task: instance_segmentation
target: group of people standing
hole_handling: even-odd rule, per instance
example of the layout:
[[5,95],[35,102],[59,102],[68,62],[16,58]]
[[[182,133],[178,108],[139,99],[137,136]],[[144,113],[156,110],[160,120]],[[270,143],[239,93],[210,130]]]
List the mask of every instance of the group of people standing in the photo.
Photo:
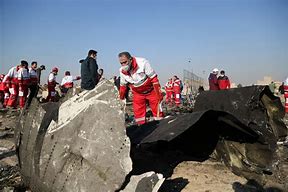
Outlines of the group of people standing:
[[[11,68],[6,75],[1,73],[0,80],[0,103],[2,108],[11,108],[15,109],[18,108],[23,109],[27,102],[27,108],[31,103],[32,99],[37,96],[40,85],[41,71],[46,69],[44,65],[37,67],[37,62],[35,61],[32,62],[30,67],[28,67],[28,61],[22,60],[19,65]],[[56,77],[58,73],[58,68],[54,66],[49,74],[47,81],[48,89],[48,96],[42,100],[45,102],[52,101],[52,102],[56,101],[56,92],[55,88],[57,84],[60,84],[56,81]],[[73,82],[77,80],[81,79],[80,76],[74,77],[71,76],[70,71],[66,71],[61,83],[60,87],[62,94],[66,94],[68,90],[73,87]]]
[[284,96],[285,100],[285,112],[287,116],[288,114],[288,76],[285,81],[283,83]]
[[215,69],[213,69],[208,78],[209,85],[209,89],[212,90],[221,90],[230,89],[230,82],[229,78],[225,75],[225,71],[223,70],[220,71],[220,75],[218,76],[219,71],[216,67]]
[[[57,93],[56,88],[55,90],[57,84],[60,84],[56,81],[56,77],[58,74],[58,70],[60,70],[56,67],[54,67],[49,74],[47,84],[48,82],[48,95],[46,99],[43,101],[47,102],[51,101],[53,102],[57,101],[56,97]],[[64,76],[59,87],[62,95],[65,96],[66,93],[67,95],[68,90],[73,88],[74,86],[74,82],[81,79],[81,77],[79,76],[72,76],[70,72],[71,71],[65,71]]]
[[181,103],[181,94],[183,87],[182,81],[175,75],[173,77],[168,79],[167,83],[165,84],[166,100],[166,104],[170,105],[168,106],[173,106],[174,104],[178,107]]
[[[41,71],[46,69],[44,65],[37,67],[37,62],[35,61],[32,62],[30,67],[28,67],[28,61],[22,60],[19,65],[13,67],[9,70],[7,74],[0,74],[0,108],[11,108],[16,109],[18,108],[23,109],[27,102],[27,107],[29,106],[33,98],[36,97],[40,86]],[[57,94],[56,87],[58,84],[62,95],[65,95],[69,89],[73,88],[75,81],[80,80],[82,75],[81,88],[83,89],[90,90],[94,88],[103,76],[103,69],[98,70],[98,66],[96,60],[97,52],[94,50],[90,50],[86,59],[83,59],[78,62],[81,64],[81,76],[72,76],[70,71],[65,71],[64,76],[60,84],[57,82],[56,78],[59,71],[58,67],[53,67],[50,72],[47,79],[48,96],[41,101],[46,102],[53,102],[57,101]]]
[[[162,104],[163,97],[158,77],[147,59],[139,57],[132,57],[129,52],[121,52],[118,56],[121,67],[119,68],[120,77],[119,96],[121,101],[125,102],[128,90],[131,90],[133,94],[133,109],[135,120],[138,125],[144,124],[146,121],[146,105],[148,102],[155,120],[161,120],[164,116],[161,104]],[[29,106],[32,100],[37,94],[40,82],[41,71],[46,69],[42,64],[38,69],[36,60],[32,62],[30,67],[28,69],[28,61],[22,60],[19,65],[12,67],[6,75],[0,75],[0,101],[4,107],[16,108],[18,104],[17,101],[19,100],[19,107],[24,109],[26,102]],[[96,59],[97,55],[97,51],[93,50],[89,50],[88,55],[85,59],[79,61],[81,65],[81,76],[73,77],[70,73],[70,71],[66,71],[60,86],[62,92],[65,93],[71,88],[73,88],[73,82],[77,80],[81,79],[81,90],[93,90],[102,77],[103,73],[103,69],[98,70],[98,65]],[[166,96],[166,103],[171,106],[175,104],[178,107],[181,103],[181,92],[183,88],[181,80],[175,75],[169,79],[165,86]],[[219,71],[216,67],[208,77],[210,90],[215,90],[230,89],[230,83],[229,79],[225,74],[224,70],[220,71],[219,77],[218,74]],[[48,96],[45,101],[55,101],[55,97],[56,93],[55,88],[57,84],[56,77],[58,73],[58,67],[53,67],[48,77]],[[284,84],[285,108],[287,114],[288,112],[288,77]]]
[[18,103],[19,100],[19,108],[24,108],[26,101],[29,106],[31,102],[38,91],[38,85],[40,82],[41,71],[45,70],[45,66],[41,65],[38,69],[36,60],[32,62],[30,68],[28,68],[28,61],[22,60],[19,65],[11,68],[6,75],[2,73],[0,80],[0,100],[2,107],[7,108],[5,107],[17,109]]

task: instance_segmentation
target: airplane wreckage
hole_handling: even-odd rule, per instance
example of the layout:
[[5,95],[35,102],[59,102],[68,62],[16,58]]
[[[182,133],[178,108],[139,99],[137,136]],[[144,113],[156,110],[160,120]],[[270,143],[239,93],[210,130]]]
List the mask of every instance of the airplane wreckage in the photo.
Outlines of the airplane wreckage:
[[[19,161],[20,170],[24,183],[33,191],[41,192],[52,191],[124,191],[157,191],[171,170],[170,166],[189,160],[204,161],[212,156],[223,162],[236,174],[262,182],[265,177],[275,176],[279,179],[280,166],[281,162],[277,142],[284,141],[288,131],[282,120],[284,116],[284,110],[279,98],[274,96],[266,86],[255,86],[219,91],[204,91],[198,96],[192,113],[182,113],[169,116],[160,121],[153,121],[141,126],[133,126],[125,127],[123,107],[118,98],[118,93],[112,82],[106,80],[99,83],[93,91],[84,91],[62,102],[40,104],[37,100],[33,101],[29,109],[20,115],[19,123],[15,131],[16,148]],[[169,158],[164,154],[170,154]],[[161,167],[158,162],[162,162]]]

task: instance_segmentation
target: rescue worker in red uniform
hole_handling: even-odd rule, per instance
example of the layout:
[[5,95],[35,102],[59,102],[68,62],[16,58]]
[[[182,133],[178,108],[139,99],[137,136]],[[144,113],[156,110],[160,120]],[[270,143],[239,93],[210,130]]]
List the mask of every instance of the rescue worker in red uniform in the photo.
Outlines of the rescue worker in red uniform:
[[28,67],[28,63],[26,62],[24,66],[21,65],[18,71],[18,78],[19,92],[18,97],[19,95],[19,105],[21,109],[23,109],[25,105],[28,93],[28,88],[30,81],[30,77]]
[[169,78],[165,86],[166,96],[166,104],[168,104],[170,106],[174,105],[173,104],[173,85],[172,78]]
[[208,78],[209,86],[209,90],[219,90],[218,80],[217,76],[219,71],[216,67],[214,70],[213,68],[212,74],[211,72]]
[[6,108],[9,98],[10,95],[9,90],[9,83],[4,82],[5,74],[1,74],[0,77],[0,88],[1,100],[3,108]]
[[58,68],[56,67],[54,67],[50,73],[48,79],[48,95],[46,99],[46,101],[50,101],[55,102],[56,90],[55,91],[56,84],[59,84],[56,81],[56,77],[58,73]]
[[174,75],[172,79],[173,85],[173,90],[175,105],[178,107],[181,103],[181,93],[182,83],[180,79],[175,75],[175,77]]
[[161,104],[163,97],[160,87],[159,81],[156,73],[151,67],[149,62],[144,58],[137,57],[133,57],[127,52],[123,52],[118,55],[121,66],[120,71],[120,88],[119,92],[121,100],[124,100],[127,89],[129,85],[133,93],[133,107],[135,120],[138,125],[145,124],[146,120],[146,101],[148,101],[154,118],[155,120],[159,120],[163,118],[163,113],[162,109]]
[[28,65],[27,61],[23,60],[22,60],[18,66],[14,67],[13,67],[9,70],[7,74],[4,78],[4,81],[9,88],[10,95],[9,99],[7,103],[7,107],[16,108],[17,108],[17,103],[19,90],[18,77],[18,72],[21,67],[27,67]]
[[288,114],[288,77],[287,77],[284,83],[284,91],[285,105],[285,112],[287,116]]
[[225,75],[225,71],[223,69],[222,71],[221,69],[220,74],[218,78],[218,85],[220,90],[229,89],[230,89],[230,83],[229,78]]
[[1,107],[5,108],[4,107],[4,94],[5,96],[4,91],[6,86],[5,85],[3,81],[3,80],[5,76],[6,75],[2,74],[0,76],[0,99]]
[[69,89],[73,88],[74,84],[73,82],[77,80],[80,80],[81,78],[80,76],[74,77],[71,75],[70,71],[65,71],[65,73],[61,83],[61,92],[65,94],[67,93]]

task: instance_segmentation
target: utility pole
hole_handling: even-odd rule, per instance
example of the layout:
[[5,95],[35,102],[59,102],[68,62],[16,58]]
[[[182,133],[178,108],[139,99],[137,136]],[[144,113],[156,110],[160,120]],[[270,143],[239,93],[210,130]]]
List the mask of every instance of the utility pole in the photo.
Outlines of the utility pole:
[[193,71],[193,66],[191,62],[192,59],[190,58],[188,58],[188,65],[190,66],[191,64],[191,73],[192,71],[191,76],[189,74],[189,87],[192,94],[193,91],[193,74],[194,76]]
[[191,58],[188,58],[188,63],[190,67],[190,63],[191,65],[191,71],[193,75],[193,66],[192,66],[191,62]]

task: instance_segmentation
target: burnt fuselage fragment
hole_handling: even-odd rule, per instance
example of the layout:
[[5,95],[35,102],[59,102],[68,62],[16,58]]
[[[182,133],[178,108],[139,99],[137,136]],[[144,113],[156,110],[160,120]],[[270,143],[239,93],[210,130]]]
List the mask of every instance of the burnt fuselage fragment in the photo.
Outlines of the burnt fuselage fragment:
[[[255,179],[255,175],[273,174],[273,165],[277,160],[277,141],[285,139],[287,135],[287,129],[282,120],[284,114],[284,110],[279,98],[274,96],[266,86],[252,86],[248,87],[219,91],[206,91],[201,93],[196,99],[195,107],[193,113],[178,114],[167,118],[157,123],[152,123],[138,127],[127,127],[127,133],[131,140],[133,153],[131,154],[134,164],[139,161],[138,165],[143,167],[139,159],[139,150],[143,152],[152,151],[157,153],[165,151],[177,151],[183,155],[177,155],[175,161],[180,162],[184,160],[198,160],[202,161],[208,158],[212,155],[222,161],[236,173],[246,177]],[[144,170],[149,171],[149,168]]]

